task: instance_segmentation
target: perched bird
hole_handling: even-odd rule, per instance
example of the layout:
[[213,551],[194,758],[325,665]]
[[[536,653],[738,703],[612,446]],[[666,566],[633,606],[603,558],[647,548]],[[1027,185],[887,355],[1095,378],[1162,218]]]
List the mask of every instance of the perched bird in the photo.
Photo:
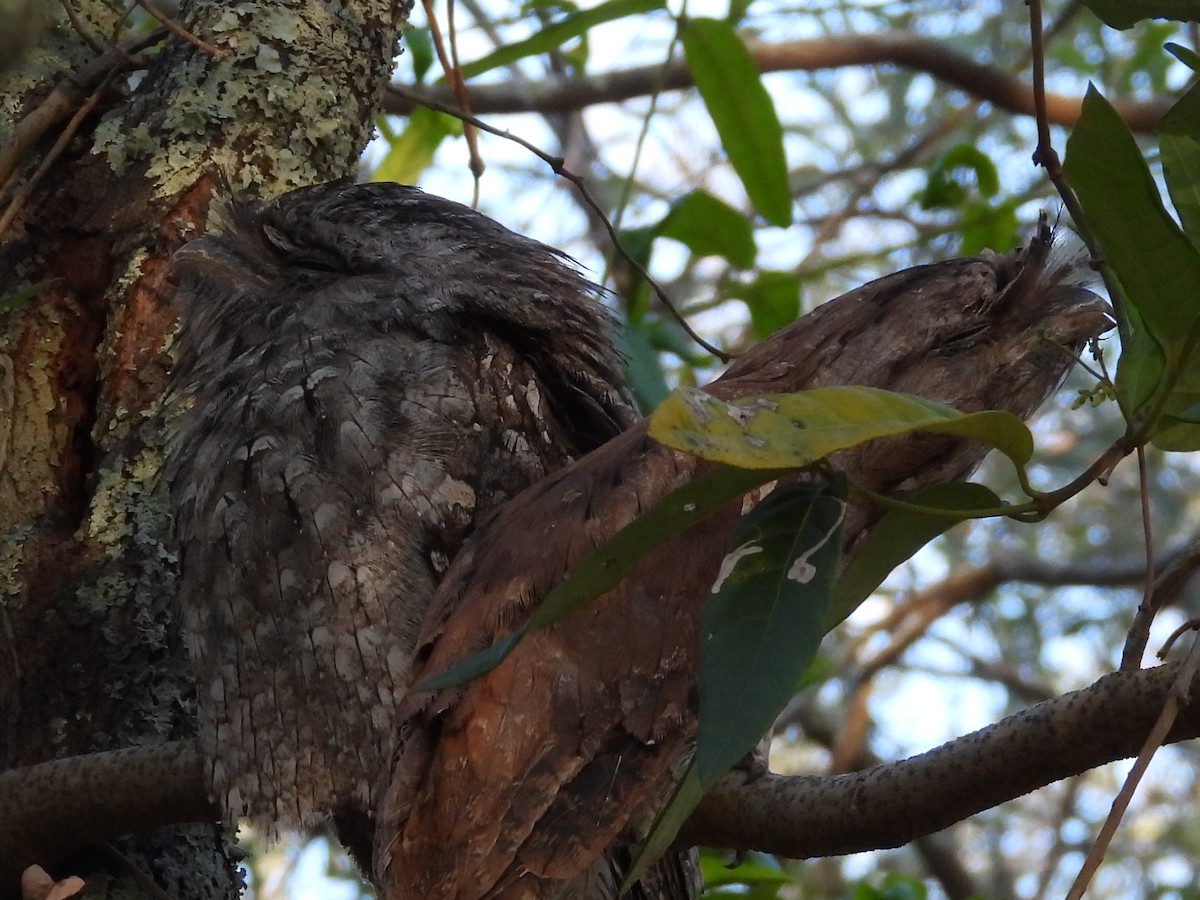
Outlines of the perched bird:
[[[650,551],[618,586],[557,624],[528,634],[494,670],[461,686],[406,696],[400,711],[400,738],[377,829],[376,882],[382,899],[507,900],[615,898],[632,856],[686,766],[696,735],[696,671],[700,612],[743,511],[736,502]],[[838,384],[868,385],[914,393],[968,411],[997,407],[1028,417],[1060,381],[1085,342],[1108,327],[1105,305],[1079,284],[1078,260],[1052,256],[1050,230],[1043,225],[1027,249],[1002,256],[953,260],[896,273],[827,303],[745,354],[708,391],[722,399]],[[443,580],[420,633],[412,675],[414,681],[447,669],[521,626],[540,602],[589,552],[706,467],[698,459],[652,442],[642,423],[522,493],[467,541]],[[877,442],[837,454],[832,462],[871,491],[903,496],[928,484],[958,479],[975,467],[985,451],[981,445],[942,436],[914,436]],[[881,512],[864,502],[852,503],[842,531],[846,559]],[[634,886],[634,898],[687,897],[686,889],[665,879]],[[679,871],[685,858],[670,850],[657,872]]]
[[559,252],[513,233],[469,208],[400,185],[337,183],[296,190],[271,201],[232,205],[221,230],[188,243],[172,261],[180,320],[172,388],[183,403],[166,462],[181,574],[182,625],[196,670],[200,738],[214,795],[228,818],[246,817],[268,833],[333,821],[360,861],[368,868],[377,787],[384,779],[417,631],[438,582],[474,526],[525,487],[631,426],[636,418],[599,294]]

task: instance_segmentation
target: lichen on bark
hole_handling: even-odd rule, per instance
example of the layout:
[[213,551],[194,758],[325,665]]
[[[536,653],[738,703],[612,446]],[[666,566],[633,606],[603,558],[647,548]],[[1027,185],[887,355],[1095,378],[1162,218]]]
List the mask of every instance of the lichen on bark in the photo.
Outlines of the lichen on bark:
[[[175,627],[173,558],[167,545],[168,521],[156,480],[166,428],[162,404],[174,318],[166,272],[171,252],[204,229],[215,172],[224,173],[239,194],[275,194],[290,186],[352,175],[372,129],[378,99],[389,77],[401,5],[387,0],[193,1],[182,6],[183,26],[229,55],[216,57],[174,36],[146,52],[150,64],[139,82],[120,76],[37,186],[0,244],[0,297],[27,283],[48,282],[39,297],[0,313],[0,352],[12,365],[0,368],[0,438],[0,644],[12,649],[0,654],[0,766],[19,766],[59,756],[186,737],[191,731],[191,672]],[[198,826],[129,839],[121,849],[179,900],[212,900],[233,895],[240,885],[218,827]],[[0,133],[8,135],[48,92],[98,56],[55,4],[46,40],[0,79]],[[129,9],[124,0],[72,0],[88,36],[105,44],[122,38],[118,26]],[[66,122],[61,120],[20,161],[18,180],[29,176]],[[136,896],[136,884],[118,879],[102,891],[109,896]]]

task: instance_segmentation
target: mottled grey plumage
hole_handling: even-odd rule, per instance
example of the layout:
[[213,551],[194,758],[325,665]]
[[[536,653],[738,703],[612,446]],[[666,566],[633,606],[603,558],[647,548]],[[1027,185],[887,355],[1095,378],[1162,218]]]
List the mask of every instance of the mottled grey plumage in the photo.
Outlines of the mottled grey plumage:
[[369,814],[391,750],[394,709],[403,689],[418,626],[441,575],[474,524],[524,487],[629,426],[635,418],[597,292],[557,253],[457,204],[397,184],[333,184],[297,190],[274,201],[233,207],[225,232],[194,240],[175,256],[181,322],[174,388],[190,402],[170,446],[168,467],[181,563],[183,624],[196,666],[202,744],[209,762],[212,788],[228,817],[246,816],[267,830],[312,825],[332,815],[361,849],[369,846]]

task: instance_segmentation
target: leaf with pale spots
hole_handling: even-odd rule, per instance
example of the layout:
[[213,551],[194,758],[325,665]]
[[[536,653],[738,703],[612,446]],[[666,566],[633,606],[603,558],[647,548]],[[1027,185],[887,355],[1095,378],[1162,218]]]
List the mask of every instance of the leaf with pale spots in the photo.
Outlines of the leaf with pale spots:
[[1022,421],[1008,412],[991,410],[967,414],[913,395],[867,387],[832,386],[787,394],[774,394],[724,401],[695,388],[678,388],[650,415],[649,434],[662,444],[709,460],[745,468],[801,468],[838,451],[873,440],[922,430],[978,440],[1001,451],[1021,467],[1030,460],[1033,448],[1032,436]]
[[845,509],[845,482],[840,478],[833,482],[800,482],[777,488],[744,517],[703,610],[700,637],[699,716],[696,756],[697,773],[705,784],[724,773],[760,739],[793,693],[796,684],[814,658],[825,631]]

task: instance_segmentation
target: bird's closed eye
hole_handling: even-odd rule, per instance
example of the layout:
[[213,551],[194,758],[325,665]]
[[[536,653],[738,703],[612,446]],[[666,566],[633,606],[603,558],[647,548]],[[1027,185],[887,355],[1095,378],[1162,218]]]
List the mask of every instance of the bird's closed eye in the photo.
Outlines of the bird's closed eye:
[[263,224],[261,230],[266,243],[278,251],[289,267],[312,271],[343,274],[347,272],[348,268],[345,261],[339,257],[320,248],[298,244],[278,229],[268,224]]
[[994,326],[987,322],[979,322],[964,326],[956,331],[952,332],[939,343],[937,351],[956,352],[979,343],[983,340],[989,328]]

